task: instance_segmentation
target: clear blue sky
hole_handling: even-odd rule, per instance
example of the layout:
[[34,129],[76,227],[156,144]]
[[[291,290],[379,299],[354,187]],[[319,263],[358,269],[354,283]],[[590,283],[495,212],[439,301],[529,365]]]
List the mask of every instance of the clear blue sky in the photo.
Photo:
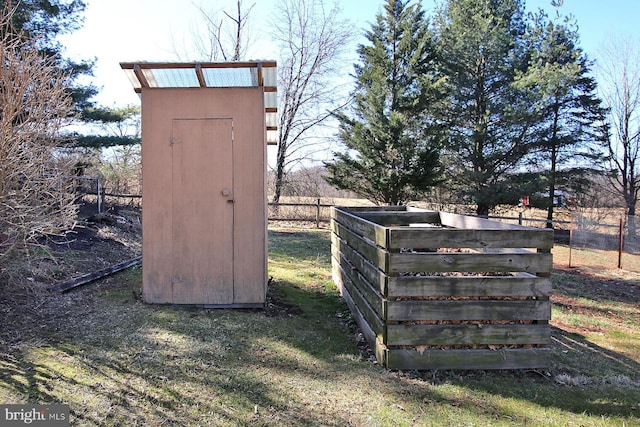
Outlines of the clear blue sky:
[[[140,102],[119,66],[119,62],[137,60],[160,61],[174,61],[178,59],[176,51],[192,37],[194,27],[201,22],[200,15],[193,3],[201,5],[208,10],[233,10],[235,0],[88,0],[84,28],[62,39],[70,56],[87,59],[97,58],[96,77],[91,81],[103,90],[98,100],[106,106],[134,104]],[[597,51],[608,36],[625,34],[640,39],[640,0],[564,0],[562,14],[571,14],[576,18],[580,29],[581,45],[591,58],[597,59]],[[277,59],[268,40],[272,0],[244,0],[245,5],[256,4],[250,19],[261,59]],[[345,18],[351,20],[360,33],[369,28],[384,0],[341,0],[340,4]],[[527,10],[544,9],[553,14],[550,0],[526,0]],[[429,14],[434,11],[434,0],[423,0],[423,7]]]

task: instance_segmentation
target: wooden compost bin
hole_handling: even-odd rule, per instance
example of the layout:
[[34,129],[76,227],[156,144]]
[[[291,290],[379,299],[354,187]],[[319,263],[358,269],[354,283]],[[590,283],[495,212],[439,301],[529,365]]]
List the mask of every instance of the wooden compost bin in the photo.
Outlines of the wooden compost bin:
[[121,63],[142,100],[143,250],[142,295],[145,302],[199,305],[206,307],[262,307],[266,299],[267,275],[266,157],[270,133],[275,133],[277,63],[271,61],[233,63]]
[[407,370],[446,369],[517,369],[546,367],[550,362],[550,302],[553,234],[552,230],[531,228],[462,215],[400,207],[376,208],[356,208],[334,207],[331,213],[333,278],[381,365],[387,368]]

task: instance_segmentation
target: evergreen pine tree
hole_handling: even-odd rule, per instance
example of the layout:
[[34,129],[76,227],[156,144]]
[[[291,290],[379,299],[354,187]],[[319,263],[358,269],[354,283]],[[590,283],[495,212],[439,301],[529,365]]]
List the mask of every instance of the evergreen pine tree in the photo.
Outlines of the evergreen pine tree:
[[452,170],[452,178],[458,187],[466,189],[465,195],[475,202],[477,215],[488,215],[490,209],[513,198],[517,199],[511,178],[513,173],[517,172],[529,150],[532,122],[530,103],[524,96],[524,91],[514,87],[516,73],[526,68],[526,51],[524,41],[525,22],[523,18],[524,9],[523,0],[446,0],[436,16],[436,29],[441,71],[447,78],[448,105],[446,119],[449,131],[448,153],[455,158],[456,170]]
[[[112,125],[127,120],[117,109],[98,106],[92,99],[99,91],[94,85],[81,83],[84,77],[91,76],[95,60],[73,60],[64,56],[64,49],[57,37],[71,33],[82,26],[86,4],[85,0],[0,0],[0,12],[4,17],[11,16],[10,22],[0,28],[0,35],[8,40],[32,41],[42,56],[50,61],[67,76],[69,82],[66,92],[73,100],[75,117],[79,120],[80,124],[97,126]],[[123,135],[117,137],[110,135],[83,135],[72,133],[59,140],[59,145],[66,145],[98,148],[119,145],[132,145],[141,142],[137,136]]]
[[577,25],[568,18],[561,19],[558,13],[554,21],[549,20],[541,10],[532,20],[529,32],[531,59],[528,70],[518,80],[517,85],[528,90],[538,115],[537,138],[535,149],[535,158],[546,175],[547,209],[548,228],[553,220],[554,198],[557,189],[567,189],[587,181],[586,176],[593,172],[593,168],[602,157],[599,149],[607,135],[604,119],[605,112],[596,93],[596,81],[590,74],[591,63],[578,45]]
[[348,189],[361,196],[380,204],[398,205],[420,197],[437,183],[440,174],[439,153],[441,142],[442,128],[431,113],[439,101],[438,91],[439,81],[435,73],[434,60],[433,36],[420,4],[401,0],[388,0],[371,29],[366,35],[369,44],[359,46],[358,52],[360,61],[355,67],[356,83],[352,116],[342,113],[337,115],[340,122],[339,138],[347,151],[334,153],[334,161],[325,163],[329,175],[325,180],[341,189]]

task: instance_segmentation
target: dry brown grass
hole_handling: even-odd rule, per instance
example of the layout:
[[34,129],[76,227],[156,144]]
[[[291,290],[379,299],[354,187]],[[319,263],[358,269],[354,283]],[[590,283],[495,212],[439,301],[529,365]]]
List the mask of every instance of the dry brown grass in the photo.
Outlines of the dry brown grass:
[[74,220],[76,207],[73,202],[72,183],[64,177],[71,173],[72,160],[62,155],[57,147],[60,129],[72,114],[72,102],[66,91],[66,77],[53,61],[44,57],[39,51],[35,41],[21,41],[12,28],[13,10],[3,2],[0,26],[0,62],[3,68],[0,77],[0,261],[9,256],[12,249],[22,247],[44,233],[56,233],[68,226]]

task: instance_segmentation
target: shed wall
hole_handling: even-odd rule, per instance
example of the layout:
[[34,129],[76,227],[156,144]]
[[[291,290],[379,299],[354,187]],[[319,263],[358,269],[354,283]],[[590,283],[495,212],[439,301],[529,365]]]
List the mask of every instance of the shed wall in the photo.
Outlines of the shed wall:
[[[188,88],[142,89],[143,229],[143,299],[151,303],[179,303],[218,306],[251,306],[264,304],[266,292],[266,262],[267,258],[266,217],[266,154],[264,112],[264,97],[262,88],[244,88]],[[227,124],[231,127],[232,147],[223,147]],[[211,167],[207,170],[207,161],[191,148],[199,144],[204,156],[211,159]],[[191,121],[216,121],[214,126],[190,126]],[[230,211],[230,221],[223,218]],[[224,265],[229,259],[233,266]],[[194,141],[201,137],[208,141]]]

